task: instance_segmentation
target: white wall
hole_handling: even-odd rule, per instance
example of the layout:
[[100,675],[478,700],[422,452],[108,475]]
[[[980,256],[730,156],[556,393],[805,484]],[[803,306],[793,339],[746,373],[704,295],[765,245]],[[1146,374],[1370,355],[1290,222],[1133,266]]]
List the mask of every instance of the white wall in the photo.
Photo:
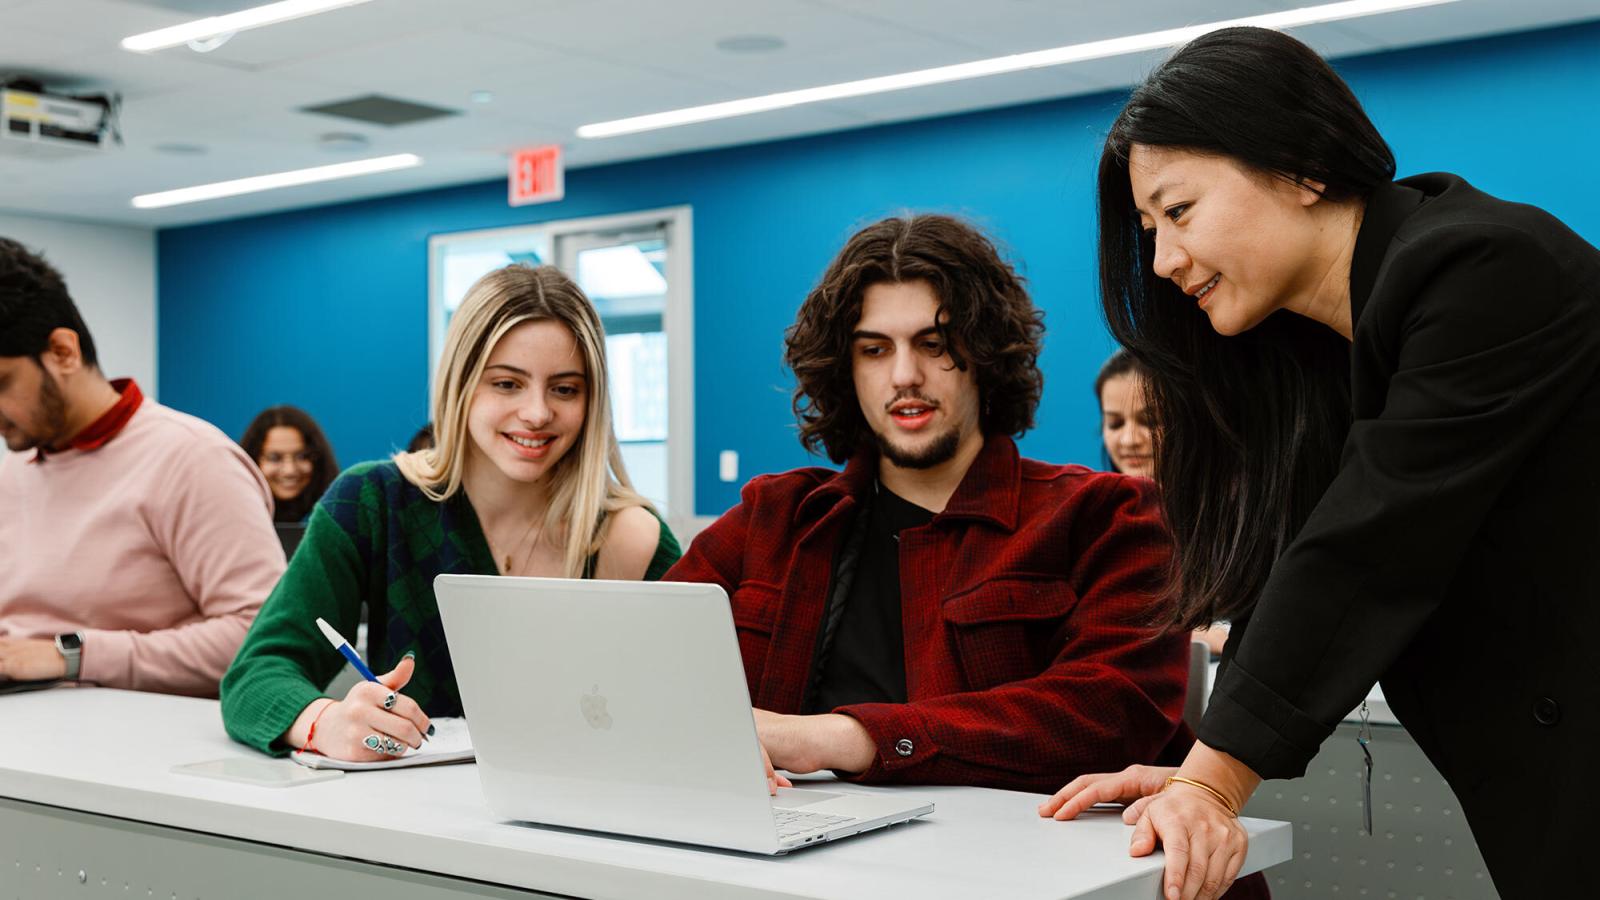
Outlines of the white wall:
[[133,377],[147,396],[157,397],[156,368],[156,324],[155,235],[150,229],[88,224],[0,213],[0,236],[16,240],[42,255],[65,276],[69,292],[78,306],[95,341],[102,371],[109,377]]
[[[0,236],[11,238],[42,255],[65,276],[68,288],[94,338],[101,368],[110,377],[133,377],[147,396],[157,398],[156,351],[155,237],[153,230],[72,222],[0,213]],[[0,455],[5,453],[4,443],[0,443]]]

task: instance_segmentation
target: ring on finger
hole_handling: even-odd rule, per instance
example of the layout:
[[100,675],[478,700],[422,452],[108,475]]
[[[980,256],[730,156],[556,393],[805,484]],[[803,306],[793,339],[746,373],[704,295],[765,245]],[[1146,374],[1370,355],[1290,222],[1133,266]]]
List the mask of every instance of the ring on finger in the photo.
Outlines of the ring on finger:
[[397,694],[394,692],[389,692],[385,697],[382,703],[382,705],[385,710],[392,710],[396,704],[397,700]]
[[393,756],[398,756],[403,754],[407,748],[404,744],[386,735],[374,733],[367,735],[362,744],[371,750]]

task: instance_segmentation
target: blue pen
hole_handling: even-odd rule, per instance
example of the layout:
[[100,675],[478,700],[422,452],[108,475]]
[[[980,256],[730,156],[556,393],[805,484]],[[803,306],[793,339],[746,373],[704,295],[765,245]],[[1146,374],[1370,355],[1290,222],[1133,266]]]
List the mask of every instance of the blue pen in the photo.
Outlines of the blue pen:
[[[365,680],[376,683],[381,683],[370,670],[355,651],[348,641],[323,619],[319,617],[315,620],[319,628],[327,639],[347,660]],[[432,737],[435,732],[435,727],[431,722],[424,733],[424,741]]]
[[355,651],[348,641],[323,619],[319,617],[315,620],[319,628],[327,639],[348,661],[365,680],[372,682],[378,682],[378,680]]

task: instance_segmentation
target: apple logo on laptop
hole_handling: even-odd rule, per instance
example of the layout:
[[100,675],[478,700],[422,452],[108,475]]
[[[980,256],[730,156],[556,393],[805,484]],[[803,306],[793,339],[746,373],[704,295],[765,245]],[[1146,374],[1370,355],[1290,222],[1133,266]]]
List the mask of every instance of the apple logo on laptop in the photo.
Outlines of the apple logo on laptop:
[[580,707],[584,717],[592,728],[605,730],[609,730],[612,725],[612,718],[606,710],[607,699],[598,690],[598,684],[592,688],[592,693],[580,694]]

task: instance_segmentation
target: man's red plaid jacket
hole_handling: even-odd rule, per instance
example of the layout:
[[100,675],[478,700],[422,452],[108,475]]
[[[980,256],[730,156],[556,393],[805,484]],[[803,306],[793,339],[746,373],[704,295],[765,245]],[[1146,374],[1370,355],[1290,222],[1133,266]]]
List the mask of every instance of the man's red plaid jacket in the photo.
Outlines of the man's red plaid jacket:
[[[1193,737],[1180,723],[1187,680],[1188,635],[1156,635],[1148,628],[1150,595],[1160,584],[1171,546],[1146,481],[1023,459],[1010,437],[991,436],[947,505],[929,525],[900,532],[900,571],[908,703],[852,705],[834,710],[860,720],[877,744],[876,761],[857,779],[877,783],[955,784],[1051,793],[1079,773],[1110,772],[1181,752]],[[813,467],[754,479],[743,489],[741,503],[700,534],[665,579],[719,584],[729,593],[754,706],[780,713],[800,713],[837,553],[855,512],[874,487],[878,457],[871,450],[852,460],[842,472]]]

